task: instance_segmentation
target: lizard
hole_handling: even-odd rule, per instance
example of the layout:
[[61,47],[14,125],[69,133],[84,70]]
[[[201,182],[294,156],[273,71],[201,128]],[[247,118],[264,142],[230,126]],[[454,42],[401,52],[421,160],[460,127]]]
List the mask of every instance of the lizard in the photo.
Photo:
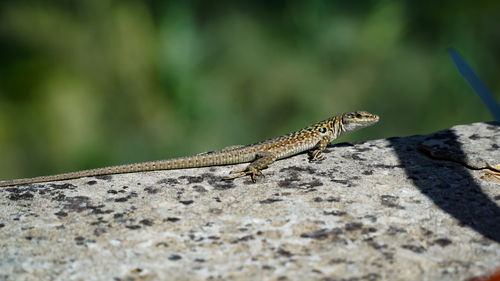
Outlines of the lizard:
[[250,162],[243,170],[234,170],[230,172],[231,176],[223,178],[227,180],[249,175],[254,183],[258,176],[263,176],[261,171],[277,160],[308,151],[311,161],[318,161],[324,159],[323,152],[328,144],[342,135],[374,124],[378,122],[380,116],[363,111],[342,113],[289,134],[248,145],[231,146],[220,150],[202,153],[191,156],[146,162],[113,166],[38,177],[0,181],[0,187],[16,185],[65,180],[94,176],[160,170],[180,169],[245,163]]

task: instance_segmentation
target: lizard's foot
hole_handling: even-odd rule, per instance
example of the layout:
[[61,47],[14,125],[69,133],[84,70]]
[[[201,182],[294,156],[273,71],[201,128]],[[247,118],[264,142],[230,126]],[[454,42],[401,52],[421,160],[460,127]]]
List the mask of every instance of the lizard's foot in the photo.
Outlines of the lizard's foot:
[[311,151],[309,157],[310,155],[310,159],[308,159],[312,162],[313,161],[320,161],[325,159],[325,156],[319,151]]
[[255,156],[257,158],[243,170],[235,170],[230,172],[231,174],[236,173],[237,175],[225,178],[226,179],[232,179],[247,175],[250,175],[253,182],[255,183],[258,176],[263,176],[261,170],[266,168],[276,160],[276,156],[272,153],[267,151],[258,151]]
[[246,168],[248,169],[240,170],[234,170],[229,173],[232,174],[236,174],[236,175],[223,178],[225,179],[223,180],[228,180],[233,179],[244,176],[249,175],[250,175],[253,182],[255,183],[256,181],[257,176],[264,176],[262,172],[261,171],[254,168]]

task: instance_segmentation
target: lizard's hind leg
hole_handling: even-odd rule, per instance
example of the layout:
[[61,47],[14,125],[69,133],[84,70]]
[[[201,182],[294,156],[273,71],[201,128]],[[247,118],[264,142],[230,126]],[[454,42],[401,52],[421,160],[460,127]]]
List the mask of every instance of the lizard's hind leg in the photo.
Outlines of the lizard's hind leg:
[[276,160],[276,156],[272,153],[263,151],[256,152],[256,159],[243,170],[234,170],[229,173],[234,174],[238,174],[236,175],[223,178],[227,180],[236,178],[247,175],[250,175],[253,182],[257,182],[256,181],[257,176],[264,176],[261,171],[261,170],[266,168]]

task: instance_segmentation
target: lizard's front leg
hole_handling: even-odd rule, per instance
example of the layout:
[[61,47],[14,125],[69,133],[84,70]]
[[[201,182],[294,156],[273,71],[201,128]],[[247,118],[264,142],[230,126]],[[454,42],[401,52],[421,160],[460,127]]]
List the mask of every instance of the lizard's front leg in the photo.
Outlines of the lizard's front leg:
[[323,154],[322,156],[322,153],[326,148],[329,142],[330,142],[330,138],[329,138],[325,136],[318,143],[314,149],[312,149],[309,151],[310,161],[317,161],[322,160],[325,158]]
[[256,159],[251,163],[243,170],[234,170],[229,173],[237,173],[237,175],[224,178],[225,179],[232,179],[247,175],[250,175],[253,182],[255,182],[257,176],[263,176],[261,170],[266,168],[276,160],[276,156],[273,153],[265,151],[258,151],[256,154]]

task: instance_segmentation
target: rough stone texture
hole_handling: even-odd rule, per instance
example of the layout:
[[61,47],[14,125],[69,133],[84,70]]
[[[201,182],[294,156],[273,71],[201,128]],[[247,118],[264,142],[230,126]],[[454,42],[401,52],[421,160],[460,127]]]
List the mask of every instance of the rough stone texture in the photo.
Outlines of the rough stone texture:
[[494,167],[500,163],[500,123],[478,123],[454,127],[431,135],[384,139],[354,144],[343,143],[329,147],[322,163],[309,163],[305,154],[279,161],[264,171],[265,177],[254,184],[246,177],[227,182],[222,180],[234,166],[151,172],[87,178],[51,183],[25,185],[0,189],[0,280],[324,280],[461,280],[492,273],[500,264],[500,181],[479,168]]

